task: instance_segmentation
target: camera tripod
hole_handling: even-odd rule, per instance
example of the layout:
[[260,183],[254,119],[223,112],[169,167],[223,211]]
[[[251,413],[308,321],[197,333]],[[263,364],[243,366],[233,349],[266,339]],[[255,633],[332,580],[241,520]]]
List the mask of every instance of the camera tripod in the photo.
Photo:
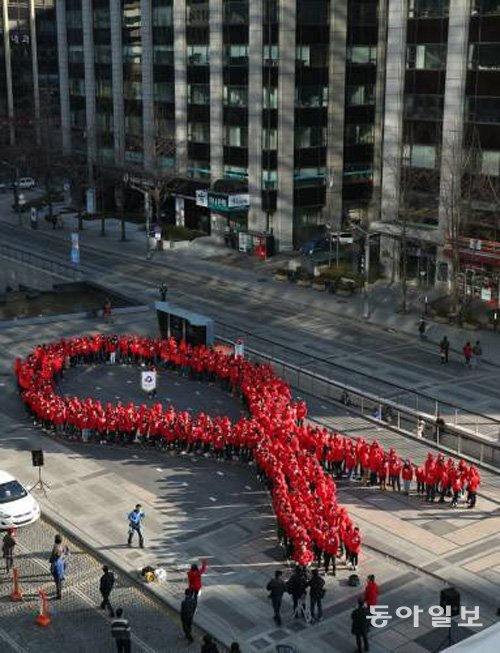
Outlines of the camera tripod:
[[38,480],[29,490],[30,493],[34,490],[38,488],[39,489],[46,495],[47,494],[46,490],[49,489],[50,491],[50,485],[42,480],[42,469],[43,468],[39,467],[39,476]]

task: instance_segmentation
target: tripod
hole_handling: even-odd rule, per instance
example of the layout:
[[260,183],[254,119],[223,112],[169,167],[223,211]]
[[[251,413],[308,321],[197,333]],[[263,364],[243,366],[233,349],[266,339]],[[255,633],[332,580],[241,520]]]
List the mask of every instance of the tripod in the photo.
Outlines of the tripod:
[[45,495],[47,494],[46,489],[50,489],[50,485],[42,480],[42,470],[41,465],[39,468],[38,466],[39,472],[39,476],[38,480],[29,490],[30,494],[33,490],[38,489],[42,490]]

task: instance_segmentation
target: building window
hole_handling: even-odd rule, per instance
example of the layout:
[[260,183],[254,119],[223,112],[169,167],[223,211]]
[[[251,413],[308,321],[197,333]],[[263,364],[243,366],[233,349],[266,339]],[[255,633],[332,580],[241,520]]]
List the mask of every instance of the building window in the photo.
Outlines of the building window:
[[277,170],[263,170],[262,175],[262,188],[265,190],[274,190],[277,188],[278,178]]
[[69,78],[69,94],[76,96],[85,96],[85,82],[83,78]]
[[407,60],[406,64],[408,69],[442,70],[446,67],[446,44],[423,44],[421,45],[412,45],[407,48]]
[[248,87],[238,86],[224,86],[223,93],[223,101],[224,105],[228,106],[245,107],[248,105]]
[[344,165],[343,180],[344,184],[351,184],[368,183],[372,182],[373,173],[372,164],[370,163],[354,163]]
[[231,66],[244,66],[248,65],[248,45],[241,45],[233,44],[225,46],[225,64]]
[[354,45],[352,46],[348,46],[347,51],[347,62],[353,65],[357,65],[376,64],[376,46],[364,45]]
[[66,24],[68,29],[77,29],[82,30],[82,14],[80,9],[68,9],[66,12]]
[[311,108],[326,107],[328,103],[328,88],[323,86],[304,85],[302,86],[296,87],[296,91],[295,106],[302,108]]
[[174,61],[174,54],[173,45],[159,44],[154,44],[153,51],[154,63],[160,65],[173,65]]
[[371,124],[351,124],[347,125],[346,134],[346,143],[352,145],[369,145],[374,143],[374,126]]
[[244,179],[248,178],[248,172],[247,168],[231,165],[224,165],[223,173],[225,178],[234,179]]
[[443,112],[443,96],[439,95],[407,94],[404,99],[405,103],[405,117],[409,119],[420,120],[441,120]]
[[125,130],[128,136],[133,135],[131,136],[142,137],[142,116],[138,115],[129,114],[124,117]]
[[409,18],[432,18],[446,16],[448,15],[449,0],[409,0]]
[[195,122],[197,123],[188,123],[188,139],[190,142],[205,143],[210,143],[210,123]]
[[211,172],[210,167],[210,161],[195,160],[191,160],[189,165],[187,168],[188,175],[193,178],[209,180]]
[[189,26],[197,26],[208,25],[209,21],[209,4],[207,1],[191,0],[186,3],[186,24]]
[[96,96],[101,99],[111,99],[112,95],[112,80],[101,79],[97,78],[96,81]]
[[142,45],[123,45],[123,57],[124,63],[141,64]]
[[296,46],[296,62],[298,66],[309,67],[328,67],[328,49],[326,45],[319,44],[317,45],[300,45]]
[[110,15],[109,6],[105,7],[95,7],[93,14],[93,24],[95,29],[109,29],[111,25],[110,20]]
[[68,61],[71,63],[83,63],[84,59],[83,49],[83,45],[77,45],[79,44],[73,45],[73,44],[68,46]]
[[94,46],[95,52],[95,60],[97,63],[108,64],[112,63],[111,46],[106,44],[97,44]]
[[476,43],[469,46],[469,68],[481,70],[500,70],[500,43]]
[[232,147],[243,147],[243,148],[248,146],[248,131],[247,127],[239,126],[232,126],[226,125],[224,129],[224,145]]
[[276,150],[278,141],[278,134],[277,129],[273,128],[268,129],[264,127],[263,132],[263,150]]
[[483,150],[481,153],[481,174],[485,175],[494,176],[500,176],[500,151],[493,151]]
[[159,102],[174,103],[174,84],[166,82],[154,82],[154,100]]
[[224,24],[239,25],[244,25],[248,24],[248,0],[226,0],[223,5],[223,20]]
[[134,100],[142,100],[142,85],[140,81],[124,80],[124,95],[125,99]]
[[477,96],[468,98],[468,120],[472,122],[481,123],[500,123],[500,97],[485,97]]
[[295,148],[300,149],[314,147],[326,146],[326,128],[319,126],[309,126],[307,127],[298,127],[295,131]]
[[411,167],[419,168],[436,169],[436,146],[428,145],[412,144],[414,145],[404,145],[403,150],[403,164],[409,165]]
[[263,61],[264,65],[271,66],[278,65],[279,53],[279,49],[278,45],[263,45]]
[[377,25],[377,3],[368,4],[370,3],[351,2],[349,6],[349,22],[353,25]]
[[298,168],[294,169],[294,180],[296,185],[306,185],[311,184],[315,185],[321,181],[325,179],[325,167],[309,167],[307,168]]
[[375,94],[374,85],[370,84],[363,85],[353,85],[347,86],[346,94],[347,98],[347,105],[350,106],[373,105],[375,102]]
[[187,61],[188,65],[209,65],[209,45],[187,45]]
[[210,89],[209,85],[205,84],[192,84],[188,86],[188,103],[198,105],[210,105]]
[[278,91],[277,87],[263,87],[263,109],[277,109],[278,103]]
[[476,0],[474,5],[473,14],[480,14],[484,15],[495,14],[500,14],[500,0]]
[[165,27],[173,25],[173,17],[172,6],[166,5],[168,6],[153,6],[153,26],[158,27]]
[[325,0],[297,0],[297,24],[302,25],[319,25],[323,26],[329,24],[329,3]]

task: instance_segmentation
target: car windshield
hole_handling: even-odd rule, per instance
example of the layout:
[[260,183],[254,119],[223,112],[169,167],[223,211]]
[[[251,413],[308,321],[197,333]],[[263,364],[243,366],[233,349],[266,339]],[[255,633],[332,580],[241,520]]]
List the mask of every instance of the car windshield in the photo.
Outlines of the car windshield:
[[27,496],[27,491],[23,487],[17,480],[13,480],[5,483],[0,484],[0,504],[10,502]]

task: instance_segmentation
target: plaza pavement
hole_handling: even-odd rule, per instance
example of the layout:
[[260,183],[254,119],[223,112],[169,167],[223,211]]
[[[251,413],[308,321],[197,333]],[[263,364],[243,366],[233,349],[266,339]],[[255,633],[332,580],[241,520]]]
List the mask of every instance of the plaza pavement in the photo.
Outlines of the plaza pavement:
[[[46,452],[45,480],[52,486],[47,496],[38,495],[46,515],[133,579],[144,564],[161,563],[167,569],[168,582],[146,587],[175,609],[179,606],[189,563],[205,555],[210,565],[195,621],[226,644],[238,639],[244,651],[272,652],[276,644],[290,643],[300,652],[354,651],[353,639],[350,633],[350,613],[361,590],[347,586],[349,571],[340,566],[336,578],[328,577],[324,621],[311,627],[290,618],[290,601],[285,597],[283,626],[276,629],[271,618],[271,609],[264,586],[276,568],[285,566],[275,536],[275,522],[265,490],[257,483],[253,467],[236,462],[220,463],[197,456],[159,456],[144,450],[67,444],[47,438],[32,427],[20,404],[10,370],[15,355],[24,355],[38,342],[94,330],[132,331],[154,334],[156,329],[153,312],[145,312],[132,317],[117,317],[115,325],[103,325],[87,320],[17,326],[0,331],[0,370],[1,468],[14,472],[25,483],[33,477],[28,450],[41,446]],[[417,605],[425,609],[438,603],[440,590],[453,583],[461,592],[463,606],[480,608],[481,621],[485,627],[495,622],[500,583],[499,500],[498,476],[484,472],[476,511],[422,503],[419,499],[362,487],[356,483],[340,482],[339,497],[361,528],[365,542],[359,573],[363,583],[367,573],[375,573],[383,592],[379,603],[387,604],[393,618],[386,628],[371,631],[371,650],[377,653],[422,653],[436,650],[447,638],[445,629],[432,628],[428,613],[422,614],[420,627],[394,616],[396,607]],[[402,454],[421,460],[432,445],[392,433],[351,414],[343,407],[308,398],[312,418],[370,440],[375,436],[385,446],[393,446]],[[139,500],[148,514],[145,526],[147,549],[129,549],[125,546],[126,512]],[[165,395],[198,411],[206,396],[200,383],[185,391],[176,375],[165,375]],[[106,392],[121,398],[136,390],[138,370],[124,377],[122,371],[105,369]],[[70,392],[81,385],[82,395],[101,391],[103,380],[84,367],[65,381]],[[470,635],[474,629],[454,627],[454,636]],[[228,410],[237,410],[231,400],[220,394]],[[209,403],[217,403],[216,395],[209,394]]]

